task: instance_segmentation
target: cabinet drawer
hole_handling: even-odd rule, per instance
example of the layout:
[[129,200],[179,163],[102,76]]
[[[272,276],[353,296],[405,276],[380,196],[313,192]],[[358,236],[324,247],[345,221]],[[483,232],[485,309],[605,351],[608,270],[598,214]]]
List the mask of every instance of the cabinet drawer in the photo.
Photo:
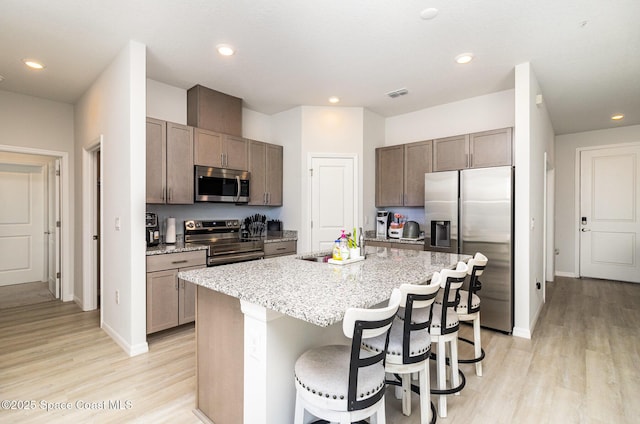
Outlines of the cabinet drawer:
[[151,272],[169,269],[182,268],[206,264],[206,251],[202,250],[200,251],[184,252],[147,256],[147,272]]
[[297,250],[297,241],[287,241],[283,242],[265,243],[264,246],[264,250],[265,258],[270,257],[291,254],[295,254]]

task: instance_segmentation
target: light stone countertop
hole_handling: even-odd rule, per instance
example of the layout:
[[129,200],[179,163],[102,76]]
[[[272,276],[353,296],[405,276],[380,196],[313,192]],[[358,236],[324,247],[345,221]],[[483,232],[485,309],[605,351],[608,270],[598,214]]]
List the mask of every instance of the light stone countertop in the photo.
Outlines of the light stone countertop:
[[467,261],[471,256],[443,253],[367,246],[365,260],[344,265],[334,265],[326,263],[306,261],[299,258],[319,255],[319,252],[298,256],[288,256],[219,266],[196,270],[180,272],[178,277],[196,284],[323,327],[329,326],[342,320],[348,307],[369,308],[388,300],[393,289],[404,283],[418,284],[427,282],[435,271],[455,266],[459,260]]
[[205,250],[209,247],[207,245],[192,243],[177,243],[172,245],[170,244],[160,244],[156,246],[147,247],[146,251],[146,255],[149,256],[166,254],[187,252],[192,251]]

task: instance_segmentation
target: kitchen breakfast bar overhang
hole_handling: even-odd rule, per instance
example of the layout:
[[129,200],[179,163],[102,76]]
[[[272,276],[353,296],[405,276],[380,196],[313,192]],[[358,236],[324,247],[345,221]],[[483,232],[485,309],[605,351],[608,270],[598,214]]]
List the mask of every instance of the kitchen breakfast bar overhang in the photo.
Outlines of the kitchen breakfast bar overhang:
[[292,423],[294,414],[295,392],[293,372],[296,359],[309,348],[329,344],[351,344],[342,333],[341,322],[349,307],[367,308],[386,303],[393,289],[404,283],[419,284],[427,282],[435,271],[455,267],[458,261],[467,261],[471,256],[444,253],[383,248],[366,246],[366,260],[345,265],[336,265],[315,261],[316,254],[282,257],[181,272],[179,278],[197,285],[196,346],[196,415],[204,422],[220,424]]

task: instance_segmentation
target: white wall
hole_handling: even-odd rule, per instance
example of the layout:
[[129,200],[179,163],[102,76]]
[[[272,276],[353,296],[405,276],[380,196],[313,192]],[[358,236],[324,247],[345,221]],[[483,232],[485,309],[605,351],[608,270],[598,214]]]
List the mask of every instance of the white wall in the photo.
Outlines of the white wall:
[[146,81],[147,86],[145,100],[146,98],[146,112],[148,117],[167,121],[185,125],[187,124],[187,91],[170,85],[147,78]]
[[544,153],[548,152],[551,160],[553,160],[554,133],[545,104],[536,105],[536,95],[542,93],[530,63],[524,63],[516,66],[515,75],[515,132],[514,136],[516,177],[515,188],[515,312],[514,335],[529,338],[533,332],[537,318],[542,308],[542,290],[537,288],[536,282],[544,283],[543,262],[544,182],[545,171]]
[[74,297],[73,274],[76,251],[74,240],[74,233],[76,228],[80,228],[74,218],[74,167],[74,127],[73,105],[57,102],[5,91],[0,91],[0,151],[15,151],[58,152],[66,155],[67,175],[62,176],[61,187],[62,203],[62,229],[61,234],[63,243],[66,247],[62,253],[62,276],[61,280],[63,301],[71,301]]
[[[148,348],[146,341],[146,295],[144,223],[145,201],[145,152],[146,46],[131,40],[78,101],[75,108],[76,151],[80,158],[83,147],[94,141],[102,134],[104,138],[102,152],[102,241],[102,328],[131,356],[146,352]],[[79,187],[77,193],[76,216],[81,217],[82,194]],[[77,237],[77,245],[81,251],[89,241]],[[76,278],[81,282],[82,268],[80,263],[76,268]],[[80,175],[81,165],[79,160],[75,169]],[[116,303],[116,292],[119,292],[119,303]],[[119,219],[120,229],[115,227]]]
[[576,222],[575,195],[576,180],[575,176],[576,168],[576,152],[578,148],[635,142],[640,142],[640,125],[561,135],[557,136],[555,144],[556,168],[556,228],[555,241],[559,254],[556,258],[556,275],[577,277],[575,266],[576,257],[578,253],[575,248],[576,244],[578,223]]
[[384,145],[385,123],[384,118],[364,108],[364,123],[362,165],[362,181],[360,185],[362,188],[362,204],[360,209],[362,216],[361,223],[364,230],[375,230],[375,218],[377,209],[375,206],[375,177],[376,173],[375,160],[375,149]]
[[[302,106],[301,110],[302,130],[300,158],[301,186],[300,201],[302,221],[302,225],[298,233],[298,248],[304,251],[311,251],[310,223],[311,219],[310,176],[308,169],[310,164],[309,159],[312,155],[325,153],[336,154],[355,155],[358,163],[358,181],[362,181],[362,167],[364,128],[364,109],[357,107],[324,107]],[[362,206],[362,193],[359,189],[356,207]],[[363,211],[359,210],[357,216],[361,216]],[[355,226],[363,226],[358,222]]]
[[392,117],[386,119],[385,145],[394,145],[483,131],[514,126],[514,89],[498,92],[462,100]]

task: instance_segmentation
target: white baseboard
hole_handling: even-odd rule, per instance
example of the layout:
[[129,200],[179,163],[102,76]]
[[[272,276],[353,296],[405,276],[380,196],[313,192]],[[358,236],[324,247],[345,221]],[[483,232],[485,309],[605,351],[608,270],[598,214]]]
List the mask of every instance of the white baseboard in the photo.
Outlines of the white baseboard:
[[147,342],[142,343],[135,345],[131,345],[127,342],[116,332],[107,324],[103,322],[102,324],[102,328],[130,357],[136,356],[148,352],[148,346]]
[[524,338],[527,339],[531,339],[531,331],[528,329],[521,328],[517,327],[515,327],[514,326],[512,335],[516,337]]
[[573,273],[574,272],[569,272],[557,271],[555,272],[555,276],[561,277],[574,278],[580,278]]

